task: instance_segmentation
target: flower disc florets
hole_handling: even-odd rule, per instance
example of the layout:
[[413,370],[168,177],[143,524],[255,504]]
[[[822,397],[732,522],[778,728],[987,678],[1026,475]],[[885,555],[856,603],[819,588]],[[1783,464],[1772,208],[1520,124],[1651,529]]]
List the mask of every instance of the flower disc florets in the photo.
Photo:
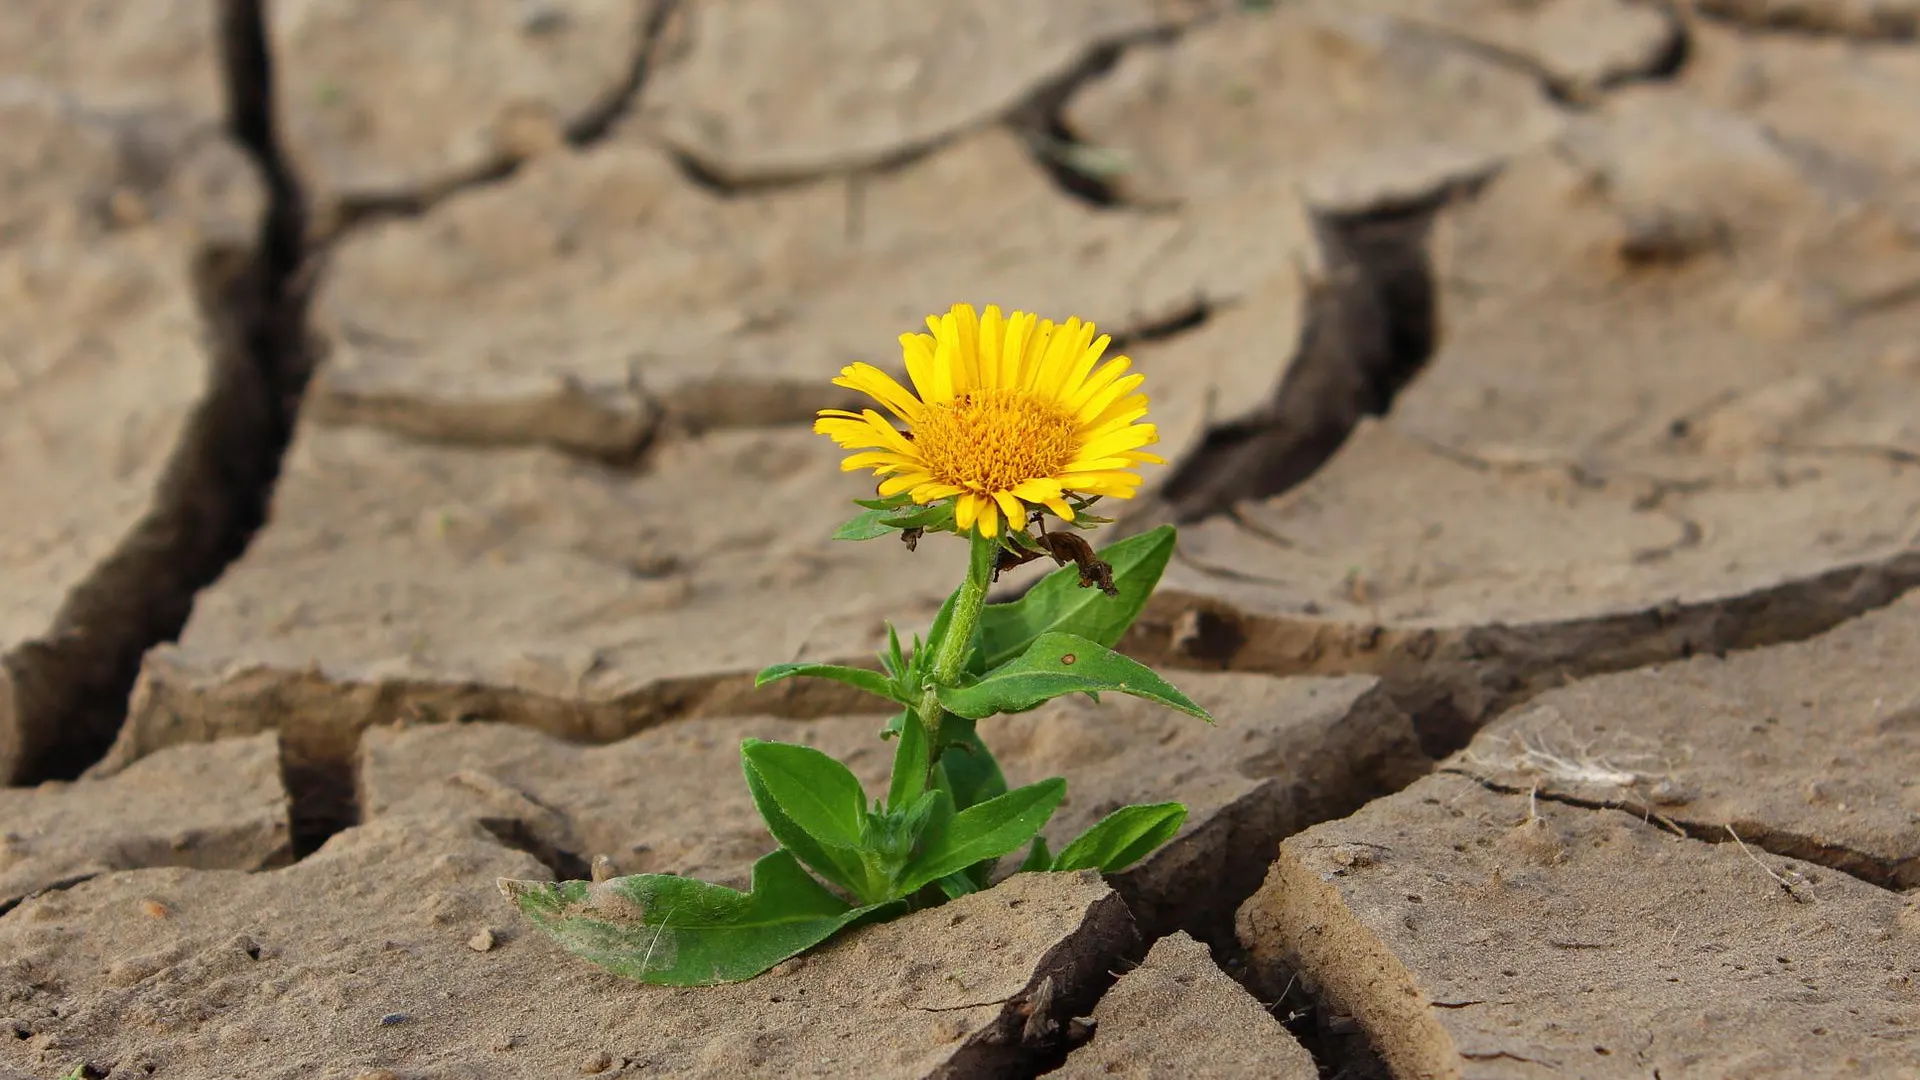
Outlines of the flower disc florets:
[[1010,531],[1024,528],[1030,506],[1043,506],[1064,520],[1073,520],[1072,495],[1131,498],[1142,480],[1131,468],[1164,460],[1141,449],[1158,441],[1155,426],[1138,422],[1149,411],[1141,374],[1128,374],[1131,362],[1126,356],[1099,363],[1111,339],[1075,317],[1059,325],[1018,310],[1005,317],[992,305],[980,315],[963,303],[927,320],[931,334],[904,334],[900,340],[913,393],[873,365],[857,363],[845,368],[833,383],[868,394],[907,426],[904,433],[878,411],[822,410],[814,428],[854,452],[843,461],[842,470],[873,469],[883,497],[907,493],[918,504],[954,498],[954,523],[961,530],[996,536],[1003,515]]

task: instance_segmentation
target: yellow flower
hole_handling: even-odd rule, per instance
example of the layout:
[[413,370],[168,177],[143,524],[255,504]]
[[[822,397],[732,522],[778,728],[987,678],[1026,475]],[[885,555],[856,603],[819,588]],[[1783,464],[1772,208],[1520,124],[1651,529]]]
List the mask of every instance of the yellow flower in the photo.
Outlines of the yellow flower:
[[1137,422],[1148,412],[1148,396],[1137,391],[1145,376],[1129,373],[1130,359],[1118,356],[1095,369],[1111,339],[1075,317],[1060,325],[1017,310],[1004,318],[994,305],[977,316],[971,305],[957,304],[946,314],[926,319],[931,334],[903,334],[900,339],[913,393],[877,367],[860,362],[844,368],[834,384],[868,394],[907,426],[904,434],[876,410],[822,410],[813,430],[856,452],[844,459],[842,470],[873,469],[882,498],[903,492],[922,505],[952,496],[957,527],[993,537],[1003,513],[1011,531],[1025,527],[1030,506],[1044,506],[1062,519],[1073,520],[1070,493],[1131,498],[1142,480],[1131,468],[1165,460],[1139,449],[1158,441],[1154,425]]

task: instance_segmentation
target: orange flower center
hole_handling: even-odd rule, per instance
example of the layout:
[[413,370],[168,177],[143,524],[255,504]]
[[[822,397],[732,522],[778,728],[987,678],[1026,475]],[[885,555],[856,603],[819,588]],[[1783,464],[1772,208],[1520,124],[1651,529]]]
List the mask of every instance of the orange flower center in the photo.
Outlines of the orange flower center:
[[963,394],[946,405],[930,405],[913,427],[914,443],[935,481],[981,493],[1006,492],[1031,479],[1053,477],[1071,463],[1078,448],[1074,418],[1052,402],[1042,401],[1021,390],[990,388]]

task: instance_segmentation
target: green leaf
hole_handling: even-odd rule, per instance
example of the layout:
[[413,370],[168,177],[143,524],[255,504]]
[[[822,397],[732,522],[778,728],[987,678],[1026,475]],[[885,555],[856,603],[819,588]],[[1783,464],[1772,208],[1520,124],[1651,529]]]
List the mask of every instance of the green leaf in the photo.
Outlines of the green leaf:
[[533,923],[569,951],[622,976],[648,983],[687,986],[746,980],[815,945],[862,917],[894,915],[905,908],[897,903],[851,907],[806,874],[792,853],[781,849],[755,862],[749,893],[665,873],[633,875],[595,883],[576,881],[561,883],[499,880],[500,889]]
[[[807,866],[828,880],[858,895],[863,895],[869,884],[864,862],[857,851],[849,846],[822,843],[785,811],[747,755],[748,746],[743,745],[743,770],[751,797],[775,840]],[[859,803],[864,794],[855,794],[855,814],[864,813]]]
[[867,669],[820,663],[784,663],[770,666],[760,671],[755,678],[755,688],[780,680],[797,677],[825,678],[847,684],[880,697],[903,704],[911,704],[898,698],[892,682],[885,674]]
[[1027,855],[1017,872],[1046,871],[1053,869],[1052,859],[1044,836],[1036,835]]
[[965,809],[1006,793],[1008,789],[1004,776],[994,756],[977,733],[974,721],[949,714],[943,722],[942,734],[947,746],[940,759],[940,768],[945,780],[945,787],[952,795],[956,808]]
[[944,500],[927,506],[905,505],[867,509],[839,526],[833,535],[835,539],[860,541],[874,539],[895,531],[911,528],[938,530],[950,529],[953,524],[953,506],[951,500]]
[[846,766],[826,753],[806,746],[750,739],[743,741],[742,756],[748,770],[756,773],[785,814],[814,838],[829,845],[856,848],[861,845],[866,799],[859,781]]
[[929,832],[920,855],[907,867],[900,882],[900,892],[905,894],[985,860],[996,858],[1027,843],[1043,827],[1066,793],[1066,780],[1053,778],[1008,793],[961,811]]
[[1125,869],[1175,836],[1187,817],[1188,809],[1177,801],[1159,804],[1125,806],[1106,816],[1069,844],[1052,862],[1051,870],[1062,871],[1096,868],[1110,873]]
[[894,530],[883,522],[892,514],[891,510],[867,510],[839,525],[832,535],[832,539],[855,541],[872,540],[886,535]]
[[950,900],[981,891],[983,885],[964,871],[943,877],[936,883],[946,897]]
[[1041,634],[1051,631],[1071,633],[1108,647],[1115,646],[1143,609],[1174,551],[1176,532],[1172,526],[1164,526],[1118,542],[1097,553],[1112,566],[1116,596],[1108,597],[1098,589],[1080,587],[1078,568],[1069,564],[1046,576],[1017,601],[984,606],[979,626],[982,662],[977,671],[995,668],[1026,650]]
[[867,509],[878,510],[889,510],[907,505],[912,502],[911,494],[907,492],[901,492],[889,497],[870,499],[858,499],[852,500],[855,504]]
[[888,648],[880,654],[883,670],[890,683],[900,677],[906,670],[904,655],[898,633],[892,622],[887,620]]
[[887,804],[889,810],[899,810],[917,801],[926,789],[926,782],[931,764],[931,748],[925,725],[909,712],[903,712],[890,783]]
[[976,720],[996,713],[1019,712],[1056,697],[1079,692],[1115,691],[1150,700],[1212,722],[1205,710],[1146,667],[1095,642],[1069,634],[1049,633],[1041,635],[1022,655],[963,687],[938,689],[939,700],[951,713]]

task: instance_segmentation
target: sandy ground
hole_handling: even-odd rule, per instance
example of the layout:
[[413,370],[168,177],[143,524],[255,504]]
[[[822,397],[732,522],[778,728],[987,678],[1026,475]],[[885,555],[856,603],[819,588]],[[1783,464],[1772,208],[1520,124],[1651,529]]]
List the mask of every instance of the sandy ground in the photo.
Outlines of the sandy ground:
[[[22,1],[0,65],[0,780],[0,1077],[428,1079],[572,1076],[1674,1078],[1920,1076],[1920,600],[1920,381],[1920,5],[1903,0],[1062,0],[1058,1],[466,0],[438,4]],[[865,487],[805,425],[845,362],[895,363],[893,337],[956,300],[1095,318],[1147,374],[1167,457],[1112,534],[1178,522],[1175,562],[1124,649],[1165,669],[1220,719],[1214,730],[1132,701],[1061,703],[982,726],[1015,781],[1068,775],[1062,837],[1124,802],[1179,798],[1194,811],[1174,843],[1124,875],[1019,875],[962,902],[856,932],[747,984],[703,991],[640,987],[577,962],[526,927],[493,880],[673,871],[736,884],[770,844],[737,781],[740,738],[796,738],[841,754],[871,785],[888,766],[866,703],[823,686],[750,687],[767,662],[862,659],[884,641],[883,619],[923,625],[961,567],[954,545],[839,544],[827,537]]]

